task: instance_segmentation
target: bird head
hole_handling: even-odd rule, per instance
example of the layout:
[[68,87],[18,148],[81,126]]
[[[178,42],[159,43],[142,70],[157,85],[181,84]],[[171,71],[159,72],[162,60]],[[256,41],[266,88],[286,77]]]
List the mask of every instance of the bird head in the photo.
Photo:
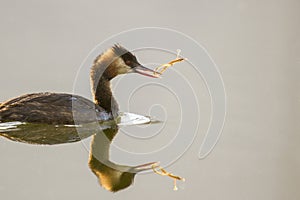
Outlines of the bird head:
[[150,69],[145,67],[139,63],[135,55],[120,45],[118,44],[112,47],[99,56],[97,58],[94,63],[94,65],[92,69],[92,72],[97,73],[97,74],[102,73],[105,78],[109,80],[110,80],[117,76],[122,74],[135,73],[154,78],[159,78],[158,73]]

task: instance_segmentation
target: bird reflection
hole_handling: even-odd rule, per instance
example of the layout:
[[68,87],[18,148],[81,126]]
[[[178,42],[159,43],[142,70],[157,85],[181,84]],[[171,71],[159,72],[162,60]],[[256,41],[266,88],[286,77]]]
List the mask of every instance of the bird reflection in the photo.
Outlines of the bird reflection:
[[98,133],[93,136],[91,144],[89,160],[89,166],[91,170],[97,177],[100,185],[107,190],[112,192],[116,192],[124,189],[128,187],[133,183],[135,175],[140,172],[151,169],[157,163],[149,163],[137,166],[129,166],[121,165],[114,163],[109,160],[109,148],[112,141],[114,137],[118,131],[118,127],[116,126],[109,129],[104,130],[102,133]]

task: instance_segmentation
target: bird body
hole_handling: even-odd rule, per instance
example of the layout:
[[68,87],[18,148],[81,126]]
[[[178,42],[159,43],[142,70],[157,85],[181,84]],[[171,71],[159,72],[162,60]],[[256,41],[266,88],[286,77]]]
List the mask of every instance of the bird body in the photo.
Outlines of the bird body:
[[89,100],[81,96],[61,93],[35,93],[31,94],[26,94],[3,103],[0,106],[0,122],[7,122],[16,121],[33,123],[54,124],[62,124],[71,125],[75,124],[74,119],[80,120],[80,123],[90,123],[96,121],[103,121],[111,119],[112,115],[104,110],[103,108]]
[[[16,122],[53,125],[79,125],[83,123],[100,122],[111,120],[117,118],[119,110],[118,105],[113,96],[110,81],[115,77],[122,74],[133,73],[133,72],[153,77],[158,77],[153,75],[154,71],[144,67],[139,63],[134,55],[123,47],[119,45],[115,45],[100,55],[96,58],[91,69],[90,80],[91,78],[91,87],[93,98],[93,102],[79,95],[59,93],[42,93],[26,94],[12,99],[0,104],[0,123],[7,122]],[[0,129],[0,134],[12,140],[33,143],[48,144],[47,139],[52,142],[48,143],[52,144],[74,141],[79,141],[79,138],[74,139],[74,130],[71,135],[55,138],[58,134],[50,134],[40,133],[36,131],[26,134],[21,132],[13,133],[2,133]],[[44,138],[37,137],[39,134]],[[72,138],[71,140],[67,138]]]
[[74,124],[73,116],[75,115],[79,122],[90,122],[93,120],[108,120],[117,116],[119,110],[118,105],[112,94],[110,83],[111,79],[119,75],[133,72],[142,73],[142,71],[154,73],[155,72],[140,65],[134,55],[120,45],[115,45],[96,58],[91,69],[91,83],[93,98],[93,102],[81,96],[71,94],[55,93],[40,93],[28,94],[12,99],[0,104],[0,122],[18,121],[23,122],[45,123],[50,124]]

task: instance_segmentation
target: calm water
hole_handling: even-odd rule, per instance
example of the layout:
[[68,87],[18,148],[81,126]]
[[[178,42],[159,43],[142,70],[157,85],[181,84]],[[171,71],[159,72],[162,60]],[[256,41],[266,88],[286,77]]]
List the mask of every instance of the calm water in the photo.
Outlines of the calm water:
[[115,126],[125,126],[147,124],[153,123],[157,123],[157,121],[153,120],[149,117],[139,115],[131,113],[120,113],[119,117],[115,120],[106,121],[97,123],[98,122],[93,123],[74,125],[59,125],[45,124],[18,122],[19,121],[13,122],[0,123],[0,135],[14,141],[17,141],[32,144],[47,144],[51,145],[67,143],[77,142],[93,135],[104,130],[111,128]]
[[[0,81],[0,102],[26,93],[48,91],[73,93],[73,85],[78,68],[93,47],[111,35],[130,28],[148,26],[158,26],[172,28],[188,34],[204,46],[219,67],[224,80],[227,97],[227,118],[221,139],[210,156],[203,160],[198,159],[199,148],[209,125],[210,113],[210,106],[209,96],[203,83],[188,66],[181,64],[173,69],[162,79],[156,82],[183,90],[177,83],[181,80],[173,72],[177,70],[186,76],[194,87],[200,108],[199,128],[196,137],[189,149],[167,169],[186,178],[186,183],[180,183],[178,192],[174,192],[172,180],[152,174],[144,174],[135,177],[134,186],[115,194],[107,191],[98,185],[98,178],[92,173],[88,164],[90,145],[92,137],[71,144],[51,145],[34,145],[16,142],[0,137],[0,199],[20,199],[70,199],[74,200],[89,199],[105,199],[136,200],[168,199],[253,200],[300,200],[300,176],[299,95],[299,4],[298,0],[276,1],[183,1],[135,1],[130,2],[102,1],[32,1],[3,1],[0,8],[0,59],[1,76]],[[163,148],[177,133],[180,113],[175,99],[156,88],[143,88],[128,107],[128,83],[136,86],[149,81],[132,75],[122,78],[121,85],[113,89],[120,104],[120,110],[143,115],[154,116],[165,123],[139,126],[120,127],[119,133],[111,147],[111,158],[113,162],[132,166],[144,163],[167,160],[175,154],[175,149],[166,156],[148,157],[131,160],[126,156],[119,154],[120,148],[129,152],[147,153]],[[141,63],[158,63],[168,61],[170,57],[136,53]],[[159,106],[150,107],[160,102],[167,111],[167,117]],[[84,89],[87,94],[75,93],[89,97],[90,89],[88,85]],[[182,134],[192,133],[193,129],[185,128]],[[137,41],[151,41],[151,37],[142,39],[137,36]],[[161,129],[163,124],[165,128],[155,138],[154,133]],[[131,48],[132,43],[124,42],[124,46]],[[193,114],[194,108],[191,103],[189,113]],[[192,122],[195,116],[184,118]],[[174,43],[175,48],[183,48]]]
[[157,120],[151,120],[151,118],[131,113],[120,113],[118,117],[114,120],[106,121],[104,122],[73,125],[58,125],[33,123],[17,122],[12,122],[0,123],[0,135],[13,141],[27,143],[33,145],[51,145],[66,144],[80,141],[92,136],[91,146],[89,152],[89,158],[88,165],[90,169],[98,179],[101,186],[109,191],[116,192],[127,188],[132,185],[136,174],[145,171],[149,171],[159,164],[151,163],[144,163],[138,166],[131,166],[115,163],[110,160],[110,146],[114,137],[118,134],[119,126],[128,126],[159,123]]

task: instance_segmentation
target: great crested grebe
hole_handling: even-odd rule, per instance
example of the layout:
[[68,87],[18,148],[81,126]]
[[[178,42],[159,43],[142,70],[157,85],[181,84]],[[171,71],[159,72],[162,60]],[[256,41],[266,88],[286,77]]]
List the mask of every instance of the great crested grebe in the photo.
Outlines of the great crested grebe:
[[[159,77],[161,73],[142,66],[137,60],[135,56],[123,47],[119,45],[115,45],[96,58],[91,69],[91,83],[93,98],[93,102],[81,96],[71,94],[55,93],[40,93],[28,94],[12,99],[0,104],[0,124],[12,122],[28,123],[31,126],[25,126],[23,130],[16,129],[16,131],[1,132],[0,126],[0,135],[12,140],[17,141],[38,144],[56,144],[74,142],[81,140],[83,138],[78,136],[76,128],[72,129],[66,128],[57,128],[61,125],[75,125],[102,121],[111,121],[109,127],[102,130],[96,129],[88,130],[88,136],[93,135],[90,152],[89,161],[89,166],[91,170],[97,177],[101,186],[110,191],[116,192],[126,188],[133,184],[134,178],[137,173],[147,170],[159,167],[157,162],[148,163],[136,166],[132,166],[120,165],[109,160],[109,151],[112,141],[118,132],[118,125],[115,119],[118,115],[118,105],[112,94],[110,82],[113,78],[121,74],[136,73],[155,78]],[[163,70],[181,60],[176,59],[163,66]],[[163,174],[179,180],[180,178],[168,173],[164,169]]]
[[[94,102],[80,96],[71,94],[47,93],[42,93],[28,94],[21,96],[0,104],[0,122],[11,122],[15,121],[32,123],[35,125],[31,131],[32,127],[26,128],[22,132],[18,131],[13,131],[6,133],[0,133],[0,135],[12,140],[37,144],[56,144],[73,142],[81,139],[77,134],[76,129],[62,128],[57,129],[55,125],[77,125],[78,122],[85,123],[110,120],[118,115],[118,105],[112,94],[110,84],[110,80],[119,75],[134,72],[144,75],[157,78],[153,70],[143,67],[137,60],[135,56],[123,47],[119,45],[115,45],[96,58],[91,69],[91,83]],[[140,172],[151,169],[156,163],[149,163],[137,166],[127,166],[114,163],[109,160],[109,151],[110,145],[113,139],[118,132],[118,126],[114,120],[111,121],[115,123],[110,124],[109,128],[102,130],[93,130],[90,135],[94,135],[91,144],[89,163],[89,167],[98,178],[100,185],[107,190],[114,192],[127,188],[133,183],[135,175]],[[35,124],[42,124],[40,126]]]
[[154,71],[143,66],[139,63],[134,55],[123,47],[119,45],[115,45],[96,58],[91,69],[91,85],[94,102],[78,95],[58,93],[40,93],[28,94],[12,99],[0,104],[0,122],[13,122],[11,121],[38,123],[49,124],[66,124],[70,125],[74,124],[74,116],[81,123],[85,123],[94,122],[95,120],[104,121],[117,116],[118,110],[118,105],[113,96],[110,85],[110,80],[119,75],[130,73],[137,73],[152,77],[157,77]]
[[95,133],[89,127],[85,133],[79,136],[78,131],[75,127],[71,128],[70,125],[77,125],[93,123],[95,122],[112,121],[118,116],[118,105],[112,94],[110,85],[110,81],[115,77],[122,74],[133,73],[137,73],[155,78],[158,77],[153,70],[144,67],[139,63],[134,55],[123,47],[119,45],[115,45],[96,58],[91,68],[90,80],[93,97],[93,101],[77,95],[60,93],[40,93],[28,94],[12,99],[0,104],[0,125],[3,126],[15,127],[15,124],[18,124],[15,129],[6,131],[5,129],[1,131],[0,126],[0,135],[11,140],[33,144],[57,144],[75,142],[90,136]]

